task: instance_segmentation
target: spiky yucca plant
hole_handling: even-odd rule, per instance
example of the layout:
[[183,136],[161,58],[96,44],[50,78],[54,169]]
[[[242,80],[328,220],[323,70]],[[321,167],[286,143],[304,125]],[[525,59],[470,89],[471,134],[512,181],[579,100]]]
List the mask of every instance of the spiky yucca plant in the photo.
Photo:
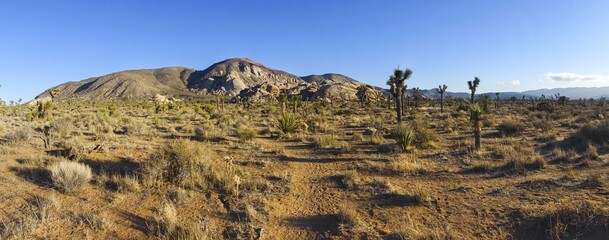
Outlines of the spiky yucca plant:
[[284,134],[288,135],[298,130],[301,126],[301,121],[296,114],[292,113],[284,113],[277,119],[277,123],[279,128]]
[[395,131],[394,134],[394,138],[402,151],[408,151],[411,147],[415,137],[415,133],[413,129],[404,125],[400,125]]

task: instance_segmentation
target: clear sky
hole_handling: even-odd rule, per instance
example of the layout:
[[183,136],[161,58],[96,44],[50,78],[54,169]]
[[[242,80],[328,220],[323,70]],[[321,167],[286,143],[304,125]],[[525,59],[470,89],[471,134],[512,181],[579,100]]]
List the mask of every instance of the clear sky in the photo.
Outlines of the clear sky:
[[467,91],[466,82],[477,76],[481,78],[480,92],[522,90],[575,86],[609,86],[609,0],[515,0],[493,1],[486,0],[406,1],[313,0],[307,1],[266,0],[254,1],[160,1],[112,0],[0,1],[0,97],[5,100],[29,100],[43,90],[67,81],[74,81],[123,70],[175,66],[203,69],[216,62],[233,57],[246,57],[264,64],[269,67],[286,71],[300,76],[332,72],[346,75],[367,83],[383,87],[393,68],[398,66],[411,68],[414,73],[407,87],[433,88],[446,83],[449,91]]

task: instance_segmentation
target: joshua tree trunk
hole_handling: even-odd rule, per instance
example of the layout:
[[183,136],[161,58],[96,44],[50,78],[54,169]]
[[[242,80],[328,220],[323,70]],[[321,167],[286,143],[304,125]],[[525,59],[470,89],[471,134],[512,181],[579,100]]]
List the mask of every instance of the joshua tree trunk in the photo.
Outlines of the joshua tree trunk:
[[474,104],[475,97],[475,93],[473,92],[471,93],[470,104]]
[[402,122],[402,98],[401,93],[398,92],[398,96],[396,96],[396,108],[398,124],[401,124]]
[[441,113],[444,113],[444,100],[443,95],[444,95],[443,93],[439,95],[441,95],[440,101],[441,109]]
[[474,124],[474,131],[475,145],[475,149],[478,150],[480,149],[480,145],[481,145],[480,141],[481,135],[481,124],[480,117],[478,113],[474,113],[473,115],[472,113]]

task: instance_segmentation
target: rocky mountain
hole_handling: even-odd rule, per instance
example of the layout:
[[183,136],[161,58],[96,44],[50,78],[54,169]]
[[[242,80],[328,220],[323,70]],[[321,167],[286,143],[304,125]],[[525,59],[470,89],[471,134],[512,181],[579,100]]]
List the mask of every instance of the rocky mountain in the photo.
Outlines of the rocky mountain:
[[[301,78],[289,73],[269,68],[261,64],[245,58],[233,58],[216,63],[203,70],[198,70],[182,67],[170,67],[157,69],[133,70],[118,72],[99,77],[95,77],[76,82],[68,82],[52,88],[60,91],[55,100],[77,99],[86,100],[124,99],[150,99],[157,95],[180,98],[201,96],[208,94],[213,94],[257,100],[271,99],[279,95],[281,91],[287,91],[291,94],[299,94],[306,98],[347,99],[352,100],[356,99],[357,87],[363,84],[356,80],[339,74],[312,75]],[[369,94],[371,99],[379,98],[382,94],[378,89],[372,89]],[[51,97],[47,91],[35,97],[39,100]]]
[[[169,67],[165,68],[146,70],[132,70],[119,72],[110,74],[100,77],[89,78],[78,82],[67,82],[51,89],[58,89],[61,93],[55,98],[61,101],[69,98],[76,99],[92,100],[121,98],[124,99],[151,98],[157,94],[177,96],[183,96],[192,95],[187,88],[187,84],[192,74],[196,72],[194,69],[179,67]],[[45,92],[36,97],[36,99],[49,97],[49,93]]]

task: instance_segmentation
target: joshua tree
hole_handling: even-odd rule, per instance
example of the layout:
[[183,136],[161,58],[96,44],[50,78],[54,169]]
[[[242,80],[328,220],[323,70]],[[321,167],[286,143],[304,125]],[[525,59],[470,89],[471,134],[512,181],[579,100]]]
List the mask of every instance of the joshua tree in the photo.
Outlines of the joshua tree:
[[289,95],[287,91],[287,89],[285,89],[281,91],[278,97],[278,101],[280,102],[282,111],[282,114],[285,114],[286,112],[287,107],[287,103],[289,99]]
[[500,98],[499,97],[500,93],[498,92],[495,93],[496,97],[496,101],[495,108],[498,109],[499,105]]
[[396,104],[396,108],[398,123],[402,123],[402,94],[406,89],[405,81],[410,78],[412,74],[412,70],[408,69],[408,68],[403,71],[398,67],[390,77],[387,83],[390,87],[391,92],[394,97]]
[[52,100],[44,102],[40,101],[38,104],[38,118],[43,118],[47,117],[51,113],[53,106],[53,104],[55,97],[61,93],[60,89],[57,88],[48,90],[48,92]]
[[364,85],[361,85],[357,87],[357,91],[356,95],[358,98],[360,102],[363,108],[367,100],[367,95],[366,97],[368,90],[368,86]]
[[471,92],[471,96],[470,101],[471,104],[474,104],[474,98],[477,87],[479,86],[480,80],[478,77],[474,77],[476,78],[472,81],[468,81],[468,86]]
[[481,106],[477,104],[473,104],[471,105],[470,106],[470,111],[472,118],[473,129],[475,141],[475,149],[478,150],[480,149],[481,126],[482,124],[482,116],[484,112]]
[[444,95],[446,91],[447,87],[446,85],[439,85],[438,89],[435,90],[440,94],[440,101],[441,109],[441,113],[444,113]]
[[415,108],[418,108],[418,104],[421,97],[422,99],[422,96],[420,88],[416,87],[417,88],[413,88],[413,93]]
[[568,100],[569,99],[565,96],[560,96],[558,99],[558,103],[563,106],[565,106],[565,105]]

